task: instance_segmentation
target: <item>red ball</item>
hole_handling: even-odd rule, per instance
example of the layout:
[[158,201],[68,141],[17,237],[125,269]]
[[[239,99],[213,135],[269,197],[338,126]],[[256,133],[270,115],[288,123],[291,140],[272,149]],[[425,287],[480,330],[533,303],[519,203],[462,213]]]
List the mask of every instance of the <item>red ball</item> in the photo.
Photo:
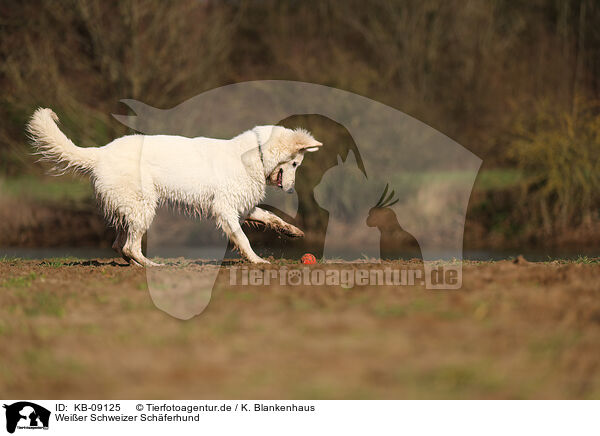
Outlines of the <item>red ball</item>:
[[301,261],[304,265],[305,264],[309,265],[316,264],[316,259],[314,255],[309,253],[307,253],[302,256]]

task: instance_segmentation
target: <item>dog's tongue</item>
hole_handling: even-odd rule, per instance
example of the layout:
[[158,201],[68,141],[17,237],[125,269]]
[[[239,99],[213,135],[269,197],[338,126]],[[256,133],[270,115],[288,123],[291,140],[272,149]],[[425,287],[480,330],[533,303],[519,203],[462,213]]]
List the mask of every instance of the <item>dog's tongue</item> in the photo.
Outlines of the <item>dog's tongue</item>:
[[282,187],[282,175],[283,171],[280,169],[277,176],[277,185],[278,187]]

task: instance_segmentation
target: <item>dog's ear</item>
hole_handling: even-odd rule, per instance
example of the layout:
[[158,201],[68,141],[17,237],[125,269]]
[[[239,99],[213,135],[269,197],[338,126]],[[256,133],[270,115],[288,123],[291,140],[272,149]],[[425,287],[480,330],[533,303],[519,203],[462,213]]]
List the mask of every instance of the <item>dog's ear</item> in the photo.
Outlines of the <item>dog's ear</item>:
[[310,144],[301,144],[299,149],[297,150],[300,152],[313,152],[318,151],[320,147],[322,147],[323,143],[316,141],[315,141]]
[[291,132],[291,142],[293,145],[294,151],[302,153],[307,152],[313,152],[318,150],[323,144],[313,138],[311,134],[306,130],[302,128],[297,128]]

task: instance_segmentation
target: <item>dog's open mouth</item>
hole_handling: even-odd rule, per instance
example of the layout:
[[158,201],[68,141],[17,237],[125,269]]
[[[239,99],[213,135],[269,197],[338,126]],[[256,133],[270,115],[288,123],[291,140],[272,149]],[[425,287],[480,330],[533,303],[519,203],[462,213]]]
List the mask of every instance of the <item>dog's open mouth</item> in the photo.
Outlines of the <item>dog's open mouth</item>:
[[276,182],[278,187],[282,188],[282,187],[283,169],[280,169],[277,175],[277,179]]

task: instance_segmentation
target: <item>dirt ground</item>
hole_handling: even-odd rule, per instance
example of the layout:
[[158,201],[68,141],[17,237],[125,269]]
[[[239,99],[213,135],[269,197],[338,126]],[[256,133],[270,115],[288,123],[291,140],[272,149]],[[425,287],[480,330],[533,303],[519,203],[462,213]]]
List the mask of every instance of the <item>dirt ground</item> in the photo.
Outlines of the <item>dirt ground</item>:
[[431,291],[419,286],[312,287],[258,286],[230,286],[228,267],[222,267],[209,306],[200,316],[184,322],[159,311],[150,300],[144,269],[119,266],[123,262],[112,258],[85,262],[74,260],[25,261],[4,259],[0,264],[0,389],[4,398],[110,399],[177,398],[276,398],[301,399],[354,398],[600,398],[600,266],[596,260],[565,263],[531,263],[525,262],[465,263],[463,270],[463,288],[456,291]]

